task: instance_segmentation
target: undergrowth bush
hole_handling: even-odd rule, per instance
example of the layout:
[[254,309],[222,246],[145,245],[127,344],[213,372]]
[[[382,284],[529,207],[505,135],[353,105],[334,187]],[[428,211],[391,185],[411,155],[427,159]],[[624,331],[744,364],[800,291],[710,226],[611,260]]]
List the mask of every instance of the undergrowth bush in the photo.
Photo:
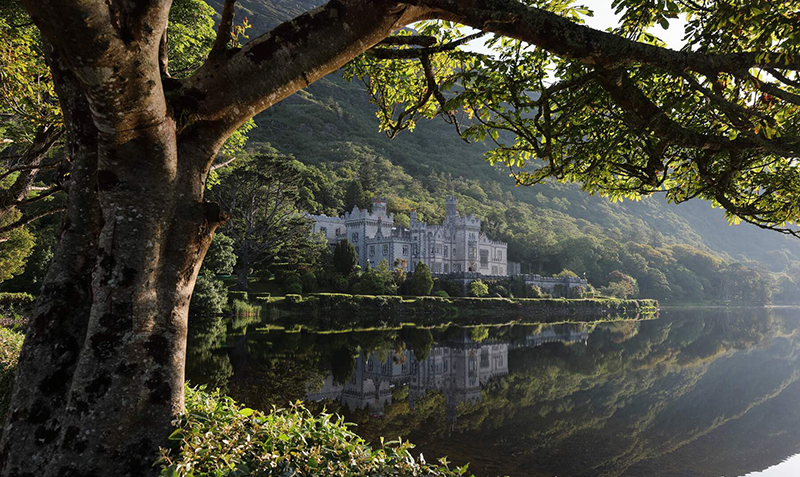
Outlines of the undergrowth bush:
[[0,423],[4,422],[6,412],[8,407],[12,392],[16,366],[18,362],[19,355],[23,340],[23,334],[4,327],[0,327]]
[[457,476],[465,475],[466,467],[451,469],[444,460],[436,465],[427,464],[421,459],[413,459],[411,443],[398,441],[385,443],[379,448],[373,448],[351,430],[343,418],[325,413],[315,416],[299,404],[265,413],[241,407],[230,398],[198,389],[188,388],[186,394],[186,410],[170,438],[173,447],[164,449],[159,463],[162,467],[161,475],[165,477],[248,476]]

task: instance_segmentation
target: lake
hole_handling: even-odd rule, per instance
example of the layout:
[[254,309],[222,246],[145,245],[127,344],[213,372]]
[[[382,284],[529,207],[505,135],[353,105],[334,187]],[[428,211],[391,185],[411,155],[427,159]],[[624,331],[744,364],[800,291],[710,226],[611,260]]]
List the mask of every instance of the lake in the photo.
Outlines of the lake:
[[397,439],[410,440],[429,463],[444,456],[457,465],[469,463],[469,471],[478,476],[714,476],[782,477],[800,475],[800,375],[800,309],[788,309],[666,310],[655,320],[590,324],[441,327],[426,329],[406,326],[399,329],[340,332],[272,330],[257,331],[258,324],[241,320],[206,327],[191,340],[186,377],[194,384],[206,383],[222,389],[247,406],[266,410],[302,399],[311,410],[340,413],[357,425],[356,431],[371,442]]

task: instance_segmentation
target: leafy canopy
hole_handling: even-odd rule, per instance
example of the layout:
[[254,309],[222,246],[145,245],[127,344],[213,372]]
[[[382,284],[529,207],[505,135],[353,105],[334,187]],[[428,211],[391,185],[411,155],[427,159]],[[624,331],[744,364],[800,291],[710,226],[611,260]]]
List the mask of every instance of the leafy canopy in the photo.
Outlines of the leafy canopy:
[[[347,66],[348,77],[363,79],[378,110],[380,128],[391,135],[414,128],[416,120],[440,115],[457,126],[464,140],[489,142],[494,146],[485,157],[492,164],[506,166],[519,185],[532,185],[550,178],[583,184],[584,190],[617,201],[662,193],[674,204],[698,197],[725,209],[731,223],[741,220],[797,236],[794,226],[800,214],[800,172],[796,161],[800,148],[797,114],[800,103],[798,1],[740,0],[615,0],[613,4],[622,17],[619,27],[605,35],[580,26],[591,10],[570,0],[525,0],[525,4],[557,15],[545,16],[533,10],[562,41],[554,42],[531,31],[529,10],[505,17],[499,12],[497,24],[483,27],[488,31],[514,31],[514,37],[489,32],[482,44],[490,53],[470,51],[461,45],[471,38],[462,25],[444,21],[423,22],[380,43]],[[666,49],[652,27],[668,28],[672,19],[685,20],[685,42],[681,53]]]

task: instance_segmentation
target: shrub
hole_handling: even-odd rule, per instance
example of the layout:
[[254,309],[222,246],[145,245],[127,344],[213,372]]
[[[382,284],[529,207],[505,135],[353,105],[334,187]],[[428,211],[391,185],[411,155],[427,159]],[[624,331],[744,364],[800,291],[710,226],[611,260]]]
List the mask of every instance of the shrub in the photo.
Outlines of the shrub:
[[[189,316],[212,315],[221,313],[228,300],[228,293],[226,287],[221,281],[202,275],[197,278],[189,307]],[[232,294],[245,292],[229,292]]]
[[6,318],[13,321],[13,319],[17,317],[17,315],[29,309],[33,303],[35,299],[33,296],[27,293],[0,293],[0,318]]
[[248,299],[248,293],[245,291],[234,291],[232,290],[228,292],[228,298],[229,302],[233,302],[235,300],[247,301]]
[[291,294],[298,295],[302,294],[303,290],[302,284],[299,282],[293,282],[286,285],[284,285],[284,290],[287,295]]
[[302,296],[298,294],[287,294],[285,297],[287,302],[290,303],[298,303],[302,302]]
[[441,290],[440,290],[436,292],[435,291],[434,296],[444,298],[449,298],[450,296],[447,291]]
[[358,256],[354,246],[346,239],[338,243],[334,251],[333,258],[333,263],[336,271],[346,276],[353,272],[356,268],[358,261]]
[[429,295],[433,287],[433,280],[429,268],[420,261],[415,268],[411,282],[411,294],[418,296],[422,296]]
[[302,294],[304,289],[301,277],[297,272],[291,271],[287,271],[282,273],[280,280],[282,284],[283,291],[287,294]]
[[586,294],[584,288],[580,286],[574,286],[576,287],[571,287],[568,294],[569,298],[578,299],[580,299],[585,298]]
[[484,296],[488,294],[488,287],[485,283],[480,280],[475,280],[470,283],[468,288],[469,292],[469,296],[476,297],[480,297]]
[[527,297],[532,298],[541,298],[545,296],[545,294],[539,286],[532,284],[531,284],[528,289],[527,293]]
[[450,469],[445,465],[434,465],[415,460],[410,452],[413,447],[410,443],[388,443],[375,450],[350,429],[341,417],[325,413],[315,416],[299,404],[285,410],[275,409],[267,414],[237,405],[232,399],[218,394],[188,388],[186,394],[186,409],[170,439],[172,447],[163,451],[158,463],[161,467],[161,475],[167,477],[236,475],[278,476],[293,475],[315,476],[386,475],[407,477],[425,475],[445,477],[463,475],[466,469]]
[[4,327],[0,327],[0,422],[4,422],[6,413],[12,393],[16,367],[24,337],[23,334]]
[[340,274],[336,274],[333,280],[333,287],[338,291],[343,293],[347,291],[349,287],[349,281],[346,276]]
[[562,271],[554,275],[554,277],[560,278],[569,277],[578,277],[578,275],[570,270],[566,269],[563,269]]
[[507,288],[501,285],[495,285],[490,288],[490,292],[501,297],[509,297],[509,293]]
[[316,291],[318,284],[316,275],[311,271],[304,271],[300,276],[300,281],[302,286],[302,290],[306,293],[312,293]]
[[445,279],[435,279],[435,285],[434,289],[444,291],[451,297],[459,297],[463,295],[462,285],[457,282]]

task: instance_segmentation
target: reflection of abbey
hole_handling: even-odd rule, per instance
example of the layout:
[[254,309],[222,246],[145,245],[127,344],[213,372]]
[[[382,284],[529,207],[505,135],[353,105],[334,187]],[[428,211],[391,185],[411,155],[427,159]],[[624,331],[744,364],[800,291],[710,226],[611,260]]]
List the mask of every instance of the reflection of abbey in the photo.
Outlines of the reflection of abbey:
[[445,396],[447,420],[455,423],[457,406],[462,403],[475,403],[481,400],[481,386],[496,377],[508,374],[509,366],[509,350],[516,348],[530,348],[553,342],[586,343],[590,332],[584,325],[555,325],[543,329],[538,333],[527,336],[522,342],[513,344],[493,341],[476,342],[470,339],[465,329],[461,338],[434,345],[425,359],[417,360],[413,351],[407,349],[382,360],[375,352],[367,356],[363,353],[357,359],[354,374],[343,384],[335,383],[332,374],[326,378],[321,389],[307,394],[307,399],[314,401],[331,399],[340,401],[352,411],[364,409],[375,415],[381,415],[392,400],[392,390],[397,386],[409,386],[409,403],[413,409],[416,400],[425,396],[429,392],[439,392]]
[[411,272],[419,261],[426,264],[433,274],[446,274],[464,272],[474,272],[481,275],[504,276],[510,275],[507,262],[507,243],[490,240],[481,230],[481,220],[474,215],[460,216],[456,209],[457,202],[455,197],[446,199],[446,216],[442,225],[432,225],[418,221],[416,211],[411,211],[409,228],[395,227],[393,214],[387,214],[386,199],[373,198],[371,211],[356,208],[340,217],[330,217],[323,215],[311,215],[314,221],[313,232],[322,232],[332,247],[345,238],[355,246],[359,258],[359,265],[364,268],[369,264],[373,267],[385,259],[392,266],[399,266]]

